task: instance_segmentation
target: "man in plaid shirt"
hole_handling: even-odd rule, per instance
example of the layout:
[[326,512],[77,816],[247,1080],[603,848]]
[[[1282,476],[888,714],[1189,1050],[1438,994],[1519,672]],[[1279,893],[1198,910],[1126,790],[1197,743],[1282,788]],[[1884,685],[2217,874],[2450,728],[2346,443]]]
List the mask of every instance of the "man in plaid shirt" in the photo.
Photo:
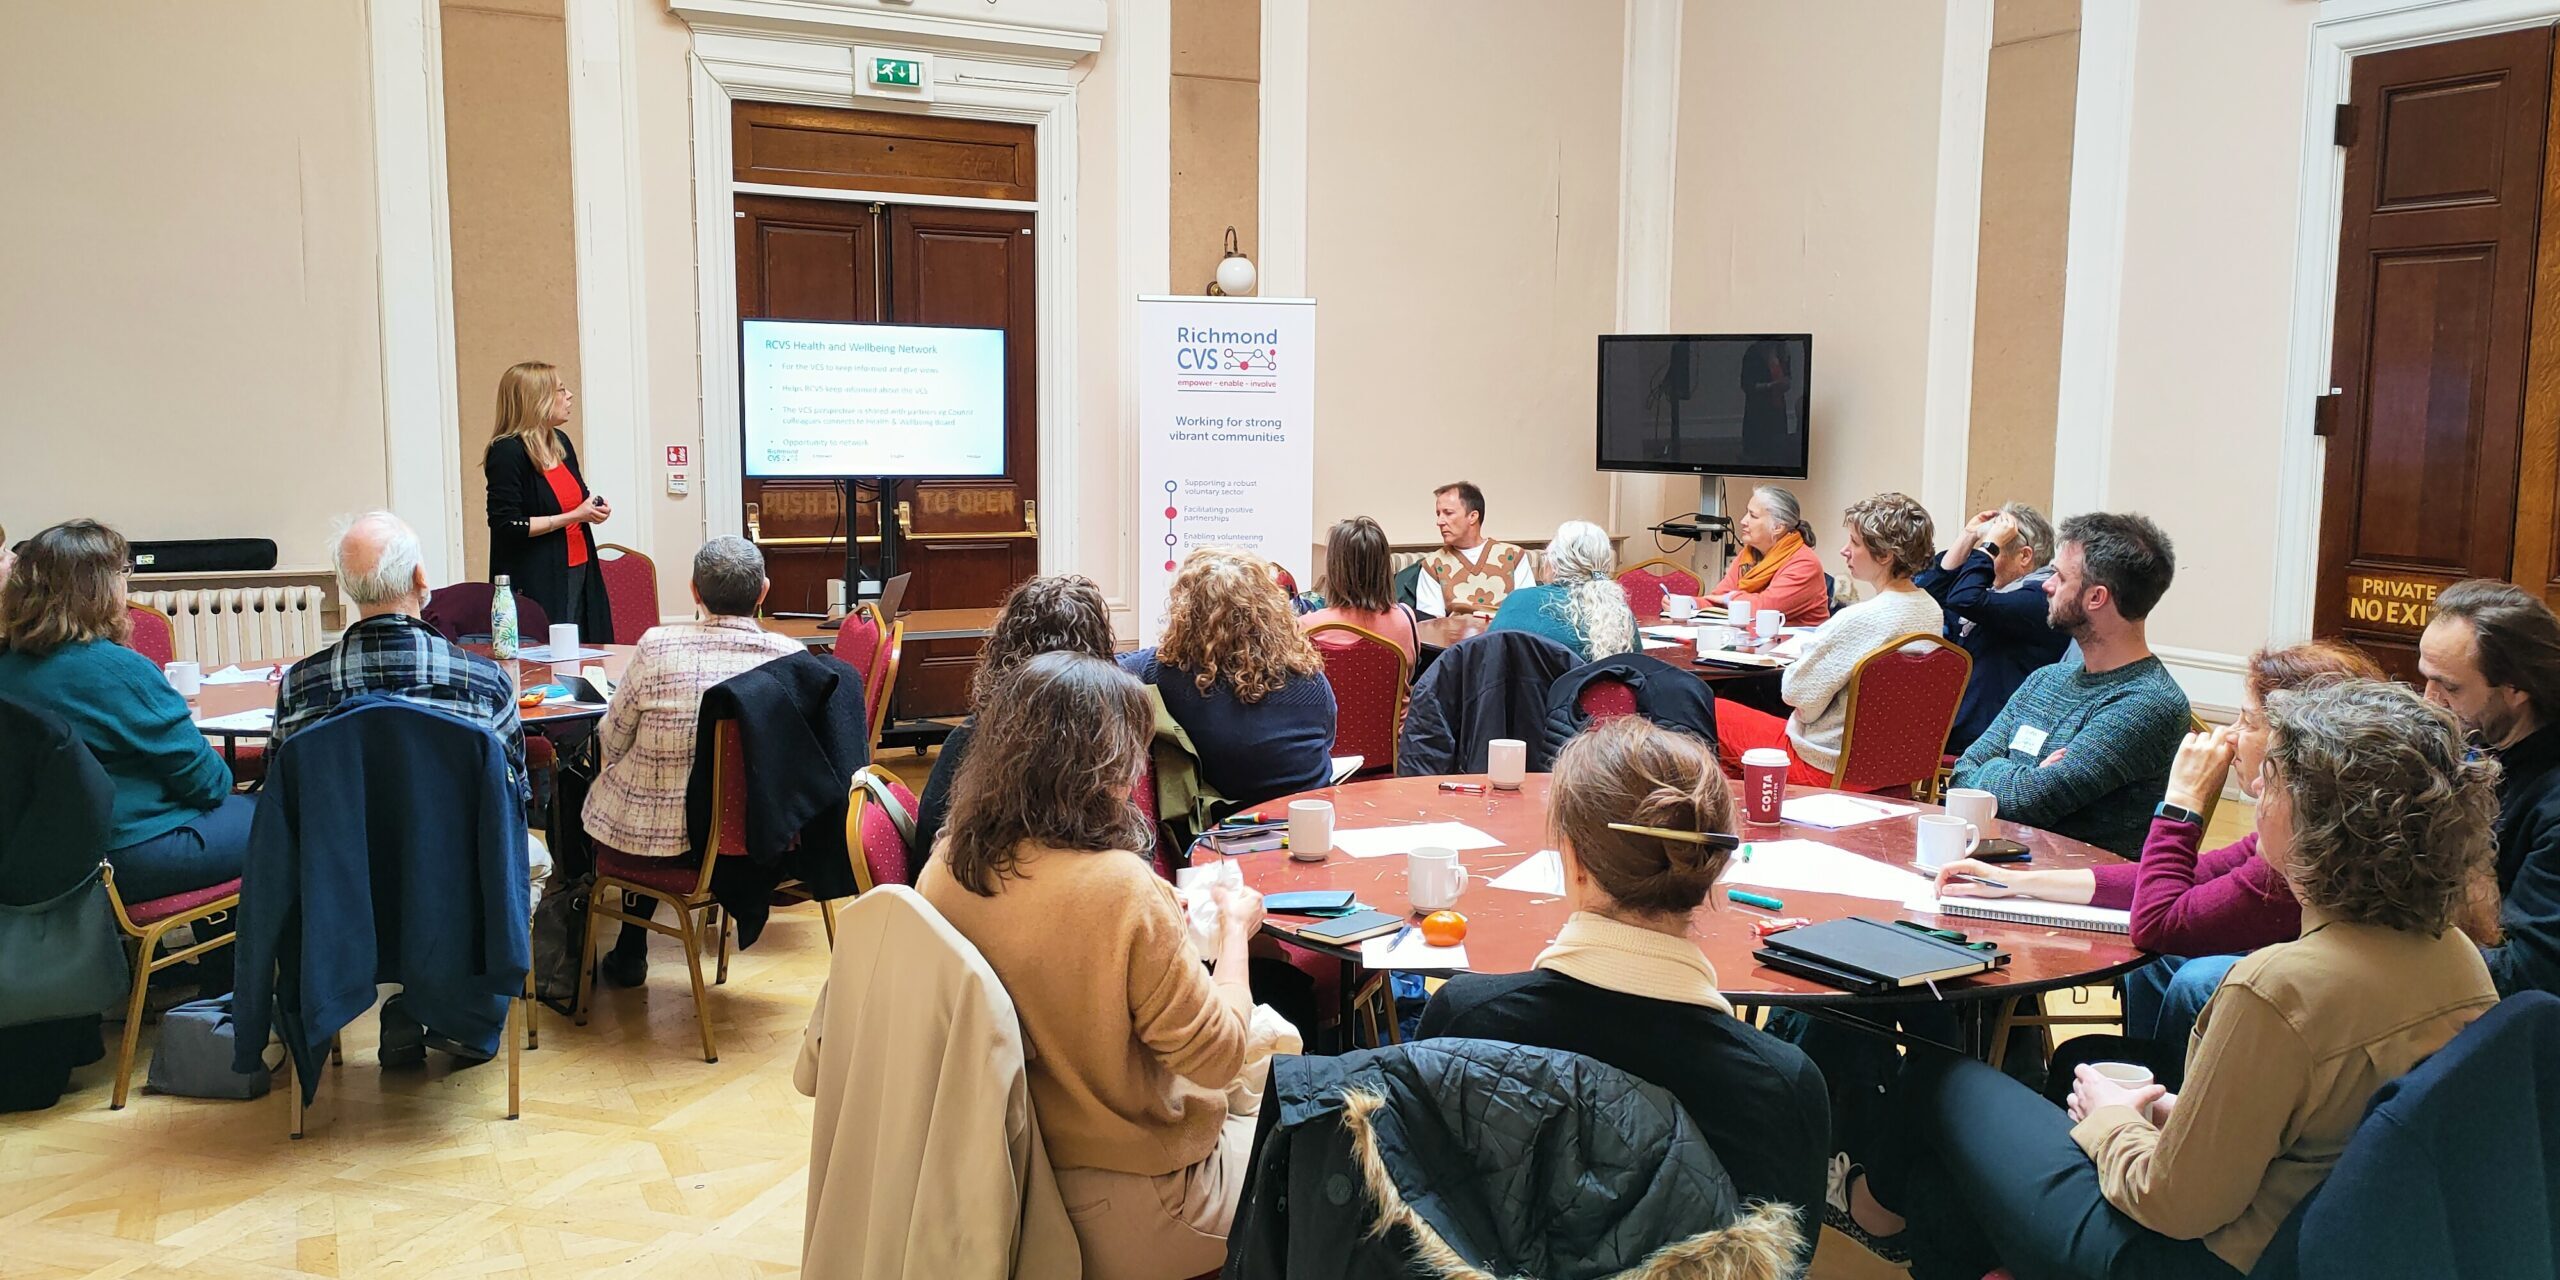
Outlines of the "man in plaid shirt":
[[489,729],[502,741],[519,794],[528,795],[523,732],[513,684],[496,663],[448,642],[420,618],[429,590],[416,535],[404,521],[387,512],[371,512],[353,521],[336,548],[337,579],[360,613],[335,645],[295,663],[282,678],[269,750],[276,751],[291,734],[314,723],[347,701],[364,694],[383,694],[446,712]]

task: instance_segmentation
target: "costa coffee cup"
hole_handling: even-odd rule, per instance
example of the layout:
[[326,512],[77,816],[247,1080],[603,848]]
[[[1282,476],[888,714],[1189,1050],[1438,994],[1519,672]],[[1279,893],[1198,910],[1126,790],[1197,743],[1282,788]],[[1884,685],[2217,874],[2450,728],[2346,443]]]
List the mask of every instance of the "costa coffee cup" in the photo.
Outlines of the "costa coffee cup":
[[1948,813],[1980,828],[1986,828],[1997,818],[1997,797],[1984,789],[1958,788],[1947,792],[1945,806]]
[[202,685],[202,669],[199,663],[192,661],[173,661],[165,665],[164,672],[174,690],[185,699],[192,701],[199,696]]
[[1315,800],[1292,801],[1288,808],[1288,845],[1291,858],[1302,861],[1323,861],[1333,846],[1334,807],[1329,801]]
[[1788,752],[1777,748],[1754,748],[1743,753],[1743,816],[1746,823],[1761,825],[1774,825],[1780,822],[1787,777],[1791,762]]
[[1525,740],[1511,739],[1493,739],[1488,744],[1488,771],[1490,782],[1494,787],[1507,790],[1516,790],[1522,787],[1525,775],[1526,749]]

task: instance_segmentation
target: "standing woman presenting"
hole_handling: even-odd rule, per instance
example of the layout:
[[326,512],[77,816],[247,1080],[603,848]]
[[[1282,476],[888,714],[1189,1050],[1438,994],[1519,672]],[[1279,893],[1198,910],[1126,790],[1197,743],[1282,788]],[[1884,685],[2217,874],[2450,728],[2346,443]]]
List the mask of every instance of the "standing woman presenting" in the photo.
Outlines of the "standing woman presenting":
[[597,563],[593,526],[609,518],[611,509],[603,498],[586,491],[573,446],[559,427],[569,421],[575,394],[562,384],[555,366],[531,361],[514,365],[499,378],[494,436],[484,457],[492,578],[507,575],[514,591],[535,601],[553,623],[576,623],[585,644],[610,643],[612,631],[609,603]]

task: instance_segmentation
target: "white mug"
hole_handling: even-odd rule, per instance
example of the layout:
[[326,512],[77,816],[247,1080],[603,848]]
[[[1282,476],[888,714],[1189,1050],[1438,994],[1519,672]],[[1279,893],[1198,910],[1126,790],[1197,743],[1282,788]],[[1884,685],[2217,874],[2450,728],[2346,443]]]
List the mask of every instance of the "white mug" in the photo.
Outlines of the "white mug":
[[1516,790],[1522,787],[1525,775],[1526,753],[1526,740],[1497,738],[1488,742],[1488,773],[1492,785],[1499,789]]
[[1997,818],[1997,798],[1993,793],[1983,790],[1967,788],[1955,788],[1946,793],[1945,806],[1947,813],[1979,828],[1986,828]]
[[1291,858],[1303,861],[1323,861],[1333,846],[1334,806],[1329,802],[1321,800],[1292,801],[1288,807],[1288,845]]
[[199,696],[202,684],[202,669],[199,663],[192,661],[172,661],[164,666],[164,674],[173,688],[185,699],[192,700]]
[[1746,599],[1736,598],[1727,603],[1727,617],[1728,625],[1746,631],[1752,627],[1754,619],[1754,611],[1752,603]]
[[1666,591],[1664,595],[1664,616],[1677,620],[1687,620],[1695,617],[1698,612],[1698,602],[1695,597]]
[[1979,827],[1951,814],[1924,814],[1917,821],[1916,856],[1920,866],[1933,870],[1971,854],[1980,842]]
[[1782,610],[1764,609],[1756,614],[1756,633],[1761,640],[1775,640],[1785,624],[1785,615]]
[[2097,1062],[2088,1064],[2103,1077],[2126,1089],[2137,1089],[2154,1083],[2155,1076],[2152,1070],[2139,1064],[2120,1062]]
[[1407,863],[1409,901],[1416,911],[1430,912],[1451,908],[1457,903],[1466,886],[1466,870],[1458,861],[1458,851],[1443,847],[1419,847],[1409,851]]
[[575,660],[569,657],[580,648],[580,627],[575,624],[556,623],[549,626],[548,637],[549,650],[554,662],[566,662]]

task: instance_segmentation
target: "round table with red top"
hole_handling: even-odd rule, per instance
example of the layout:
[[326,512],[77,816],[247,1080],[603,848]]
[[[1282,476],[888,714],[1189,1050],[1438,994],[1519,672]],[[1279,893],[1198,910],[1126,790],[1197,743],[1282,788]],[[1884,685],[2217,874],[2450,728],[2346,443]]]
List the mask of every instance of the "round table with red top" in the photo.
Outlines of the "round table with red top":
[[[1875,898],[1737,886],[1780,899],[1783,909],[1771,912],[1728,901],[1720,888],[1692,917],[1689,935],[1715,969],[1720,991],[1738,1004],[1850,1010],[1936,1000],[1973,1005],[1977,1013],[2008,997],[2101,983],[2149,958],[2120,934],[1969,918],[1911,915],[1900,904]],[[1564,898],[1493,887],[1488,883],[1539,850],[1555,847],[1546,816],[1550,775],[1532,773],[1519,791],[1449,792],[1441,782],[1486,784],[1485,776],[1392,778],[1352,783],[1275,800],[1255,808],[1265,819],[1285,816],[1290,800],[1321,799],[1334,803],[1336,831],[1433,822],[1462,822],[1501,842],[1500,847],[1461,852],[1469,883],[1456,908],[1467,917],[1467,970],[1484,973],[1526,972],[1571,914]],[[1910,918],[1998,945],[2012,960],[1995,971],[1883,996],[1851,994],[1759,964],[1753,923],[1777,916],[1803,917],[1815,923],[1861,915],[1878,919]],[[1403,855],[1356,858],[1336,848],[1321,862],[1296,861],[1281,849],[1233,857],[1246,883],[1266,895],[1301,890],[1350,890],[1371,908],[1398,915],[1408,910]],[[1912,871],[1917,817],[1938,807],[1914,804],[1910,814],[1834,829],[1789,823],[1741,828],[1749,841],[1810,840]],[[2109,851],[2033,828],[1999,820],[1981,835],[2007,837],[2028,847],[2037,870],[2083,868],[2122,861]],[[1308,941],[1296,929],[1314,919],[1273,914],[1264,929],[1276,937],[1356,963],[1359,951]],[[1790,786],[1789,797],[1843,793]],[[1195,865],[1221,857],[1202,846],[1193,852]]]

